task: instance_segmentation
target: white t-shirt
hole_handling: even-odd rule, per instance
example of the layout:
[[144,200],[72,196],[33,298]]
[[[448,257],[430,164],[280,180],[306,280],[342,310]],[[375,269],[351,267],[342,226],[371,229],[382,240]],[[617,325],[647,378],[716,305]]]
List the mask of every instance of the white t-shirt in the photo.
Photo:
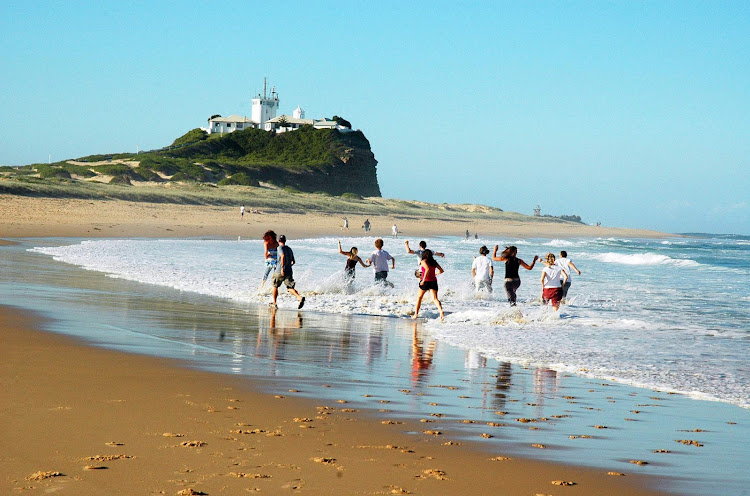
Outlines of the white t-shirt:
[[383,250],[377,250],[371,254],[370,259],[374,271],[376,272],[389,271],[388,261],[394,259],[387,251]]
[[473,259],[472,267],[475,271],[475,280],[480,281],[490,280],[490,268],[493,267],[492,259],[485,255],[481,255]]
[[547,278],[544,283],[544,288],[558,288],[562,287],[561,278],[562,280],[562,268],[556,264],[549,267],[545,267],[542,272],[542,273],[547,275]]
[[561,269],[568,277],[569,278],[571,277],[571,273],[570,266],[571,260],[568,258],[562,257],[558,259],[557,259],[556,263]]

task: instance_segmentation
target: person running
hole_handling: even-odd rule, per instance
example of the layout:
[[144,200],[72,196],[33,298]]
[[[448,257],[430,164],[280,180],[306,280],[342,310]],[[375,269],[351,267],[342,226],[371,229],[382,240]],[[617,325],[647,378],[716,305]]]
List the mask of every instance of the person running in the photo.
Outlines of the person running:
[[390,260],[392,264],[392,269],[395,269],[395,258],[391,256],[388,252],[382,249],[384,244],[382,239],[378,237],[375,241],[376,252],[375,250],[366,261],[366,264],[373,267],[376,282],[381,282],[393,288],[393,284],[388,281],[387,280],[389,268],[388,267],[388,261]]
[[355,247],[352,247],[347,253],[342,250],[341,242],[339,240],[338,245],[340,254],[348,257],[346,262],[345,269],[345,273],[348,283],[351,284],[355,277],[355,270],[358,262],[364,267],[368,267],[357,254],[359,250]]
[[478,292],[485,290],[490,293],[493,293],[492,285],[494,274],[494,267],[491,258],[488,258],[489,250],[486,246],[482,246],[479,250],[480,256],[473,259],[471,272],[474,279],[476,291]]
[[561,268],[564,273],[567,277],[567,281],[563,285],[562,301],[564,304],[567,297],[568,291],[571,285],[571,268],[575,270],[580,277],[581,272],[571,260],[567,258],[567,252],[564,250],[560,250],[560,257],[556,262]]
[[276,233],[272,230],[268,230],[263,236],[264,247],[265,271],[259,289],[264,287],[269,274],[276,271],[278,254],[277,251],[279,245]]
[[555,255],[549,252],[544,259],[544,263],[547,267],[542,270],[541,280],[542,288],[542,300],[544,304],[550,303],[556,312],[558,312],[563,293],[563,287],[568,278],[560,266],[555,263]]
[[371,223],[370,223],[369,219],[366,219],[364,222],[362,227],[363,227],[365,232],[369,232]]
[[442,274],[444,271],[434,258],[431,250],[425,249],[422,254],[422,260],[420,266],[422,274],[419,285],[419,289],[413,319],[417,319],[421,305],[422,300],[426,292],[430,291],[434,302],[439,310],[441,320],[444,320],[445,315],[440,301],[438,298],[438,286],[437,275]]
[[296,284],[293,278],[293,271],[292,267],[296,263],[292,249],[286,245],[286,235],[279,235],[278,243],[279,241],[277,270],[272,278],[273,290],[272,294],[273,300],[271,306],[275,308],[277,304],[278,289],[282,283],[286,285],[287,291],[298,299],[298,309],[303,308],[305,301],[305,297],[299,294],[295,287]]
[[492,260],[505,263],[505,282],[504,284],[508,300],[511,306],[516,306],[517,302],[517,297],[516,293],[521,284],[519,273],[519,265],[528,270],[532,270],[539,257],[535,255],[531,265],[526,264],[522,259],[517,258],[517,246],[507,246],[498,258],[497,255],[498,245],[494,245]]

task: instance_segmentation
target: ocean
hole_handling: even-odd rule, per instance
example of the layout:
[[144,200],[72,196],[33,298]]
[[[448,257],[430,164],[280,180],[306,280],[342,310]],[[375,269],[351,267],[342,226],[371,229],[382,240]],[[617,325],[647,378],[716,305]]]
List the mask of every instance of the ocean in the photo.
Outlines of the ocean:
[[[446,238],[426,239],[428,246],[446,255],[438,261],[446,271],[439,278],[441,300],[448,315],[444,323],[437,321],[437,310],[427,295],[422,307],[425,329],[438,341],[504,361],[619,382],[638,387],[682,393],[696,398],[726,402],[750,409],[750,293],[743,283],[750,279],[750,236],[704,236],[663,239],[480,239]],[[271,299],[267,291],[257,291],[264,266],[261,240],[173,240],[130,239],[126,240],[88,240],[65,246],[32,248],[34,252],[46,254],[59,261],[120,278],[244,303],[267,304]],[[373,284],[372,270],[359,267],[353,287],[347,284],[343,270],[345,258],[337,252],[337,238],[289,239],[297,261],[294,271],[298,291],[307,296],[305,310],[340,315],[366,315],[406,318],[413,312],[417,283],[413,273],[417,265],[417,257],[405,253],[404,239],[385,239],[385,249],[396,258],[396,269],[389,274],[393,289]],[[482,245],[517,246],[519,257],[530,263],[534,256],[566,250],[583,275],[574,274],[567,304],[557,313],[539,303],[541,262],[531,271],[522,270],[518,307],[509,308],[503,287],[504,265],[497,261],[494,294],[475,294],[470,274],[472,260]],[[373,250],[374,237],[341,238],[345,250],[357,246],[364,260]],[[296,308],[296,301],[281,290],[280,307]],[[411,239],[413,249],[421,239]]]

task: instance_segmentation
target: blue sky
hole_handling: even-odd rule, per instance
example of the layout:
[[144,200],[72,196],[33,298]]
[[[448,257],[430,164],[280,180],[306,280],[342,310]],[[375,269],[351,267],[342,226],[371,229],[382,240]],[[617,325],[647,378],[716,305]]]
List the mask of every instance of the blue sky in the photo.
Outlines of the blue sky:
[[264,75],[279,92],[283,114],[301,105],[310,117],[341,115],[367,134],[378,162],[378,175],[383,196],[437,202],[482,203],[529,214],[537,203],[546,214],[580,214],[586,223],[680,231],[750,233],[750,2],[442,2],[139,2],[7,1],[0,2],[0,164],[16,165],[82,156],[161,147],[195,127],[205,126],[210,114],[250,114],[250,98],[261,90]]

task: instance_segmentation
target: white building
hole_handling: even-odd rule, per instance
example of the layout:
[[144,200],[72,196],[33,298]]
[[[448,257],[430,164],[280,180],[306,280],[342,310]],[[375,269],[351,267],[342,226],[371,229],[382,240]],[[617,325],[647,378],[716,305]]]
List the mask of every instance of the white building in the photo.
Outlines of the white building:
[[299,106],[294,110],[292,116],[282,115],[277,117],[276,113],[279,107],[279,99],[274,86],[269,97],[267,93],[267,84],[264,77],[264,85],[263,94],[259,94],[251,100],[251,116],[249,120],[246,116],[232,115],[225,117],[218,116],[208,120],[208,128],[204,128],[209,134],[216,133],[228,133],[249,128],[263,129],[267,131],[274,131],[278,133],[298,129],[304,125],[311,125],[316,129],[337,129],[343,132],[351,131],[351,129],[341,126],[335,121],[326,118],[320,119],[306,119],[304,110]]

